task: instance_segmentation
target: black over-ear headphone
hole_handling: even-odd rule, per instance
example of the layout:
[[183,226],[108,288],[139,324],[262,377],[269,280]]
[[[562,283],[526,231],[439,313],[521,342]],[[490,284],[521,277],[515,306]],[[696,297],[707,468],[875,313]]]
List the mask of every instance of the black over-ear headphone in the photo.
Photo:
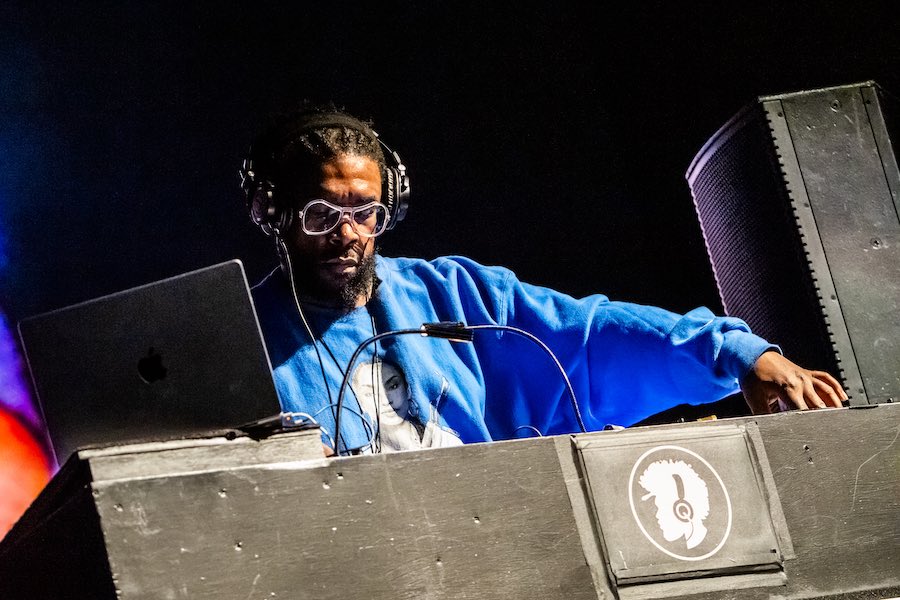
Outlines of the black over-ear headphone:
[[[410,191],[410,180],[406,168],[397,152],[392,151],[380,138],[377,133],[364,123],[346,114],[331,112],[327,113],[313,113],[301,119],[288,134],[271,143],[264,142],[262,147],[251,147],[243,162],[239,172],[250,218],[267,235],[281,236],[290,228],[295,212],[290,202],[275,193],[275,185],[264,171],[266,167],[258,163],[269,160],[271,169],[275,153],[301,133],[321,128],[345,126],[377,140],[383,150],[386,165],[382,173],[382,194],[381,201],[387,208],[389,217],[386,230],[392,229],[405,218],[408,207]],[[262,160],[264,152],[272,155]]]

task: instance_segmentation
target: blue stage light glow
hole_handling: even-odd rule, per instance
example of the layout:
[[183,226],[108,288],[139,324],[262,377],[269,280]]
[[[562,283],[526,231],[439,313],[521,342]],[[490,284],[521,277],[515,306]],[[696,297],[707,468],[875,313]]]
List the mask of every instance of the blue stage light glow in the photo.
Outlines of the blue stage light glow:
[[23,196],[32,201],[41,197],[40,188],[42,178],[36,177],[34,173],[43,173],[49,163],[46,150],[49,146],[46,133],[55,121],[47,110],[44,95],[47,89],[42,83],[45,74],[26,23],[18,21],[4,22],[4,31],[0,38],[0,134],[0,286],[4,300],[7,304],[3,307],[9,314],[18,316],[15,304],[23,298],[23,285],[27,284],[19,256],[24,256],[23,241],[28,237],[30,224],[23,212]]

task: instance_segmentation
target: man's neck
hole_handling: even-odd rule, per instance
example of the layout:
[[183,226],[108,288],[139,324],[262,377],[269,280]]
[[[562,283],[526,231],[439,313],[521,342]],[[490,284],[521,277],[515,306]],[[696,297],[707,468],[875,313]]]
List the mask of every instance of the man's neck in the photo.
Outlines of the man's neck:
[[[371,299],[373,295],[375,287],[371,281],[367,286],[365,291],[357,295],[356,298],[348,302],[339,294],[327,294],[311,292],[305,289],[302,285],[298,285],[296,292],[298,300],[304,304],[325,309],[344,312],[350,312],[358,308],[364,307]],[[290,279],[286,277],[288,285],[290,285]]]
[[304,304],[326,309],[345,312],[350,312],[367,304],[370,298],[370,294],[362,294],[357,297],[354,302],[349,304],[339,297],[326,297],[298,292],[298,299]]
[[[294,284],[297,297],[302,303],[329,309],[348,312],[366,305],[373,296],[380,282],[375,272],[375,257],[373,256],[367,272],[362,279],[349,289],[341,290],[328,290],[322,289],[304,273],[299,269],[296,262],[294,268],[294,278],[290,277],[284,261],[282,261],[282,272],[290,285]],[[355,286],[355,290],[363,289],[352,296],[348,293]]]

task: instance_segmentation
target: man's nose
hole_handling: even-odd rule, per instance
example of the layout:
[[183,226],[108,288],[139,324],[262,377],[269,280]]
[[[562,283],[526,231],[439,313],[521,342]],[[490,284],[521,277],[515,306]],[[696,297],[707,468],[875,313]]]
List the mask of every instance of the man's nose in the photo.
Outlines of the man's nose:
[[341,217],[341,219],[336,229],[334,230],[335,238],[340,239],[344,244],[353,241],[359,238],[359,236],[354,227],[349,215],[345,213]]

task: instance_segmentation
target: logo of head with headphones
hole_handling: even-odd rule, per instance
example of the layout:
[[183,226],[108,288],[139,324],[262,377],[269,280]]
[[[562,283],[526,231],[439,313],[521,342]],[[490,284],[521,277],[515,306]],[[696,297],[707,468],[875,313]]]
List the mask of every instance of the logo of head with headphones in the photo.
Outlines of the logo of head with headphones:
[[693,451],[677,446],[658,446],[644,453],[633,466],[629,487],[632,512],[641,531],[654,546],[670,556],[683,560],[700,560],[713,555],[721,548],[730,533],[732,521],[731,504],[728,493],[719,475],[707,461]]
[[386,206],[388,215],[387,230],[393,229],[405,216],[409,205],[410,181],[406,168],[397,152],[392,151],[366,123],[343,112],[311,109],[284,119],[272,127],[254,142],[242,163],[239,174],[250,218],[265,234],[280,237],[290,229],[297,207],[284,189],[286,177],[282,174],[293,166],[288,163],[304,161],[308,164],[319,164],[339,154],[360,154],[376,161],[381,166],[382,193],[381,202]]

